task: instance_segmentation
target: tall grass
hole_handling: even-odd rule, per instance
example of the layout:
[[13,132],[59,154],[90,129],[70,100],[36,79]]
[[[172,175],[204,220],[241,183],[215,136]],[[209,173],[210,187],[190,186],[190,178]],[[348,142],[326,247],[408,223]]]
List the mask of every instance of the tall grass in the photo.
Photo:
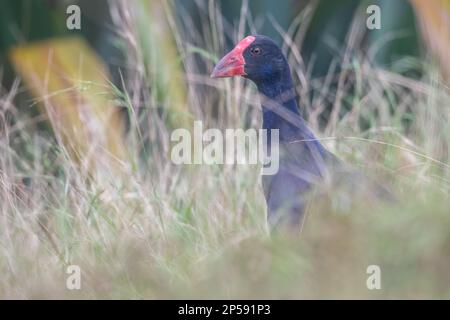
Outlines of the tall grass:
[[[170,161],[170,129],[165,123],[165,104],[157,100],[151,90],[153,78],[147,71],[140,41],[145,32],[135,21],[139,11],[129,3],[117,10],[118,1],[111,6],[117,15],[118,38],[127,47],[129,60],[123,70],[123,90],[112,85],[117,105],[127,110],[129,125],[127,140],[129,159],[122,166],[124,176],[114,176],[105,162],[96,173],[88,174],[68,156],[68,151],[38,125],[42,120],[17,112],[16,97],[23,89],[17,81],[12,88],[0,91],[0,269],[0,298],[380,298],[450,298],[450,201],[448,197],[450,182],[450,109],[450,94],[437,69],[428,61],[417,63],[424,76],[415,79],[375,67],[369,54],[365,54],[358,48],[361,37],[358,17],[343,52],[337,50],[337,57],[326,78],[312,78],[298,51],[300,35],[308,20],[305,14],[286,32],[279,29],[296,81],[301,106],[311,126],[329,149],[365,173],[392,187],[400,202],[370,212],[363,203],[351,212],[341,212],[312,206],[299,238],[269,235],[266,224],[264,199],[260,185],[259,168],[255,166],[175,166]],[[198,27],[187,14],[180,24],[168,17],[180,54],[188,95],[188,108],[193,118],[203,120],[207,128],[259,128],[261,121],[258,98],[252,85],[242,79],[212,80],[208,75],[219,55],[227,51],[226,40],[244,38],[247,24],[253,32],[257,31],[244,4],[237,27],[223,20],[213,1],[199,5],[199,14],[204,22]],[[78,264],[82,271],[82,290],[66,290],[66,266]],[[370,291],[366,286],[366,267],[379,264],[382,272],[382,289]],[[327,104],[334,106],[329,121],[324,124]]]

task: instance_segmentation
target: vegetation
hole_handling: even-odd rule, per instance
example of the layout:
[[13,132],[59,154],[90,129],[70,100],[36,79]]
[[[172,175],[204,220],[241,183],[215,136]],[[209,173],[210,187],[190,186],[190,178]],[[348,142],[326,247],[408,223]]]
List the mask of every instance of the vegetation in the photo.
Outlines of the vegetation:
[[[429,59],[419,59],[405,55],[389,64],[389,68],[378,64],[370,48],[363,48],[362,40],[366,34],[364,15],[356,14],[343,48],[335,48],[334,57],[323,74],[313,73],[314,59],[305,62],[299,53],[302,44],[300,34],[307,26],[313,7],[305,8],[290,29],[275,26],[293,70],[301,105],[310,125],[330,150],[368,175],[392,188],[400,201],[371,210],[362,202],[350,212],[315,204],[310,208],[300,236],[294,237],[268,233],[265,214],[266,210],[257,166],[176,166],[170,160],[170,135],[174,125],[172,112],[179,113],[183,119],[202,119],[207,128],[259,128],[261,119],[258,97],[253,86],[243,79],[212,80],[208,74],[219,55],[229,49],[228,40],[237,41],[245,36],[248,13],[244,1],[239,22],[229,24],[213,1],[194,7],[203,24],[198,27],[188,15],[181,21],[174,18],[171,5],[162,8],[179,57],[179,64],[168,68],[183,80],[172,82],[172,88],[185,85],[175,100],[186,104],[170,108],[171,99],[161,99],[161,90],[152,90],[160,77],[155,77],[149,65],[152,45],[143,43],[147,31],[141,15],[144,9],[124,2],[111,2],[111,19],[116,31],[116,45],[126,51],[123,73],[116,84],[110,83],[108,88],[100,87],[96,94],[102,95],[107,90],[113,93],[111,105],[125,110],[128,122],[125,140],[127,159],[120,162],[121,174],[117,174],[117,163],[102,156],[94,171],[87,171],[43,124],[46,118],[22,110],[34,103],[20,97],[24,89],[17,80],[8,87],[0,87],[0,276],[0,298],[403,298],[450,298],[450,130],[450,92],[441,67]],[[77,264],[82,269],[82,289],[70,291],[66,287],[66,267]],[[381,268],[382,290],[367,290],[368,265],[377,265]]]

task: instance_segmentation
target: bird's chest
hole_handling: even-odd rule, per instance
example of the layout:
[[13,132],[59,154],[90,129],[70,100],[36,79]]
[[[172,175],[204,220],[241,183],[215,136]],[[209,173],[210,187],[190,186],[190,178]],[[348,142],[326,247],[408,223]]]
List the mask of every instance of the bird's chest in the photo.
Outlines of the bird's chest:
[[271,149],[269,150],[273,167],[273,161],[277,162],[278,170],[272,174],[262,176],[262,184],[266,198],[273,193],[273,189],[277,189],[276,192],[282,192],[287,188],[291,188],[296,189],[300,187],[304,189],[307,179],[304,174],[312,174],[315,170],[312,169],[311,164],[303,149],[302,144],[297,145],[293,152],[292,147],[293,146],[288,143],[282,141],[277,144],[272,144]]
[[267,202],[269,202],[273,197],[283,199],[291,197],[307,192],[314,185],[318,183],[322,180],[323,171],[323,166],[320,152],[316,148],[313,142],[305,141],[301,141],[289,140],[291,141],[280,140],[277,146],[275,147],[276,144],[272,144],[271,155],[272,161],[278,161],[278,169],[273,175],[262,175],[262,183]]

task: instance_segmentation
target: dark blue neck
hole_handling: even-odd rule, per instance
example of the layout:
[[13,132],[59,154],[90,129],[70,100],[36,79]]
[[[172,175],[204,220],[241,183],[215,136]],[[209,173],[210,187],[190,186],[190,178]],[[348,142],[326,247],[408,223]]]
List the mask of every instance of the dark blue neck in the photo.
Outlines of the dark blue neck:
[[[256,84],[261,95],[262,108],[263,114],[263,129],[280,129],[280,141],[290,141],[298,139],[315,139],[314,135],[307,126],[300,114],[296,99],[297,99],[294,88],[290,72],[287,67],[285,71],[280,77],[266,81],[258,81]],[[284,114],[276,111],[280,108],[284,109]],[[290,114],[291,122],[285,117]]]

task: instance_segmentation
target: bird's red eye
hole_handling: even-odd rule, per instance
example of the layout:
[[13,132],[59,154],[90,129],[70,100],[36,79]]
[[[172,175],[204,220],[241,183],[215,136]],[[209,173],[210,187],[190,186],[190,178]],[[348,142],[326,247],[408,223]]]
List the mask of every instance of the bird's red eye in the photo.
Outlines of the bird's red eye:
[[261,49],[259,47],[255,47],[251,49],[251,53],[255,55],[259,55],[261,53]]

